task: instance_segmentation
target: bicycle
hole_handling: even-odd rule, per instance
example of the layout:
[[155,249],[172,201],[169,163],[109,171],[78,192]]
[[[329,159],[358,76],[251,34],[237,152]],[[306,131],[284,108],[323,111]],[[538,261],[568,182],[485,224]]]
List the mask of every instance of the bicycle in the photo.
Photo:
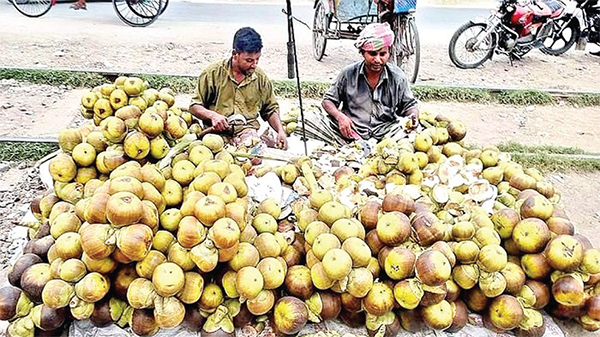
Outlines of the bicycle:
[[[164,11],[168,4],[168,0],[112,0],[114,10],[121,21],[133,27],[144,27],[153,23]],[[56,0],[10,0],[17,11],[28,17],[36,18],[45,15],[52,7],[56,5]]]
[[396,16],[394,22],[393,29],[396,33],[394,44],[392,50],[392,56],[393,54],[395,59],[391,60],[402,69],[408,78],[409,82],[414,84],[417,79],[420,66],[420,42],[414,16],[412,12],[407,12]]
[[154,22],[164,11],[168,4],[168,0],[112,0],[114,9],[117,15],[122,21],[131,26],[138,27],[142,27],[147,26]]
[[365,26],[374,22],[388,22],[395,33],[395,40],[391,50],[391,62],[397,64],[402,69],[411,83],[415,83],[417,78],[420,65],[420,42],[414,14],[416,7],[416,0],[381,0],[373,2],[373,0],[350,1],[316,0],[314,6],[315,10],[313,22],[313,55],[318,62],[325,56],[325,51],[328,39],[356,39]]

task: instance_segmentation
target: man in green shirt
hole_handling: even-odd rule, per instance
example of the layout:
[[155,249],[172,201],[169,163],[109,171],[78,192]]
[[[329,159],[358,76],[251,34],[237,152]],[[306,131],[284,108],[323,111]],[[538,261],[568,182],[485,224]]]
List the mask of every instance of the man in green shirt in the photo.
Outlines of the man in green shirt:
[[274,94],[272,85],[264,72],[256,66],[261,55],[262,43],[260,35],[253,29],[249,27],[238,29],[234,37],[232,57],[209,64],[199,76],[195,93],[190,106],[190,112],[208,126],[213,126],[216,131],[221,132],[228,131],[230,126],[226,118],[234,114],[240,114],[245,117],[247,124],[238,130],[237,128],[232,140],[234,144],[242,142],[249,137],[258,137],[257,131],[260,127],[258,120],[259,115],[277,132],[276,147],[287,150],[287,136],[279,116],[279,107]]

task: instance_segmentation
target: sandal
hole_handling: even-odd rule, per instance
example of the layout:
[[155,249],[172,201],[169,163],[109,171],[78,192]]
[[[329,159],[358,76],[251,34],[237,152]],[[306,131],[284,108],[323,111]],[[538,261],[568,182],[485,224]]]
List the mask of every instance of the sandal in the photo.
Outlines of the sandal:
[[76,2],[70,6],[70,9],[77,10],[81,10],[79,9],[86,10],[87,10],[86,5],[87,4],[82,4],[78,2]]

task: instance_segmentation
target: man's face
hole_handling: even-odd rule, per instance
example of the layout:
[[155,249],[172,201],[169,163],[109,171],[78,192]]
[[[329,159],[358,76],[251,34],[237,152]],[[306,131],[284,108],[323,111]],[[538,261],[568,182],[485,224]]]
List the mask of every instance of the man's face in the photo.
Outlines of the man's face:
[[241,73],[247,76],[251,75],[256,68],[260,57],[262,52],[250,53],[243,52],[237,53],[239,52],[234,52],[232,59],[232,63],[233,67],[237,68]]
[[390,56],[389,47],[384,47],[375,51],[363,51],[363,55],[367,69],[372,72],[380,72],[388,61]]

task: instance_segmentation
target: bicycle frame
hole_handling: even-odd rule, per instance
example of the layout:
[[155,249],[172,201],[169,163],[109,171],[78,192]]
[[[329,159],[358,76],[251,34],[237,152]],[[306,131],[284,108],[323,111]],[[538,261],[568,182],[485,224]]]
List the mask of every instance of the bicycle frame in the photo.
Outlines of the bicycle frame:
[[[324,34],[327,39],[356,39],[360,32],[362,26],[378,21],[378,14],[370,14],[373,3],[373,0],[368,0],[368,13],[354,16],[347,19],[341,19],[338,15],[335,8],[335,0],[315,0],[314,7],[316,8],[319,3],[322,5],[325,10],[325,14],[328,18],[329,24],[333,23],[335,26],[334,30],[327,28]],[[344,30],[341,25],[348,25],[348,29]]]
[[[381,22],[387,22],[395,33],[397,37],[390,51],[393,55],[391,63],[396,63],[406,72],[411,83],[415,83],[418,73],[420,58],[420,44],[414,14],[416,10],[416,0],[405,0],[399,3],[395,1],[370,0],[361,2],[353,2],[362,9],[363,13],[366,5],[367,10],[366,14],[357,13],[339,13],[334,5],[340,1],[354,1],[352,0],[315,0],[314,4],[315,12],[313,27],[313,50],[315,58],[320,61],[325,54],[326,43],[328,39],[357,39],[363,28],[370,23]],[[377,5],[376,14],[373,4]],[[343,29],[342,25],[347,25],[347,29]],[[356,9],[351,6],[345,9]]]

